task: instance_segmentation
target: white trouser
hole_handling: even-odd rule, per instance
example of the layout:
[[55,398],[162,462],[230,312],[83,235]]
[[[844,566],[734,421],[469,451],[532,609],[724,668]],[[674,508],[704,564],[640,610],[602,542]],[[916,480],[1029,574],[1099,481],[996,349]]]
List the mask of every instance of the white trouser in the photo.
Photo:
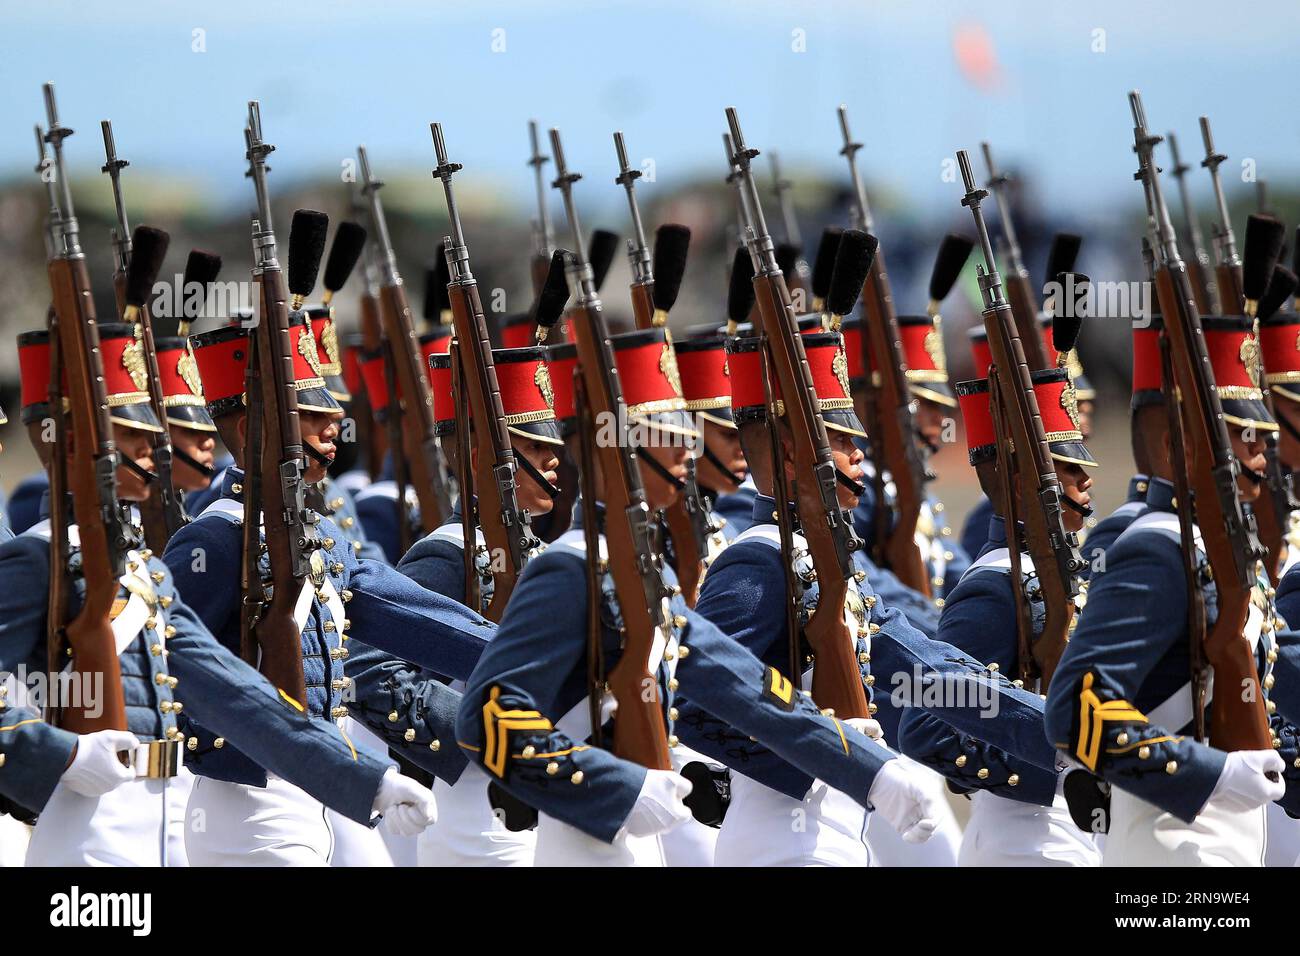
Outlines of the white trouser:
[[[671,867],[713,867],[719,830],[701,823],[692,817],[660,837],[665,859],[665,865]],[[719,765],[686,746],[678,746],[670,749],[670,759],[674,770],[680,773],[687,764],[694,762],[705,763],[715,767]]]
[[537,838],[535,830],[511,832],[493,810],[488,799],[489,776],[473,763],[467,765],[456,783],[451,785],[440,779],[435,781],[434,789],[438,810],[438,821],[418,838],[418,861],[421,866],[523,867],[532,866]]
[[167,866],[169,779],[136,778],[125,782],[98,798],[85,797],[58,783],[34,828],[26,859],[26,866]]
[[191,771],[182,766],[175,777],[169,780],[167,790],[168,816],[167,826],[168,838],[168,867],[189,866],[185,846],[185,832],[187,820],[187,808],[195,777]]
[[944,779],[940,774],[900,753],[896,759],[901,761],[913,772],[918,783],[931,796],[936,812],[936,829],[928,840],[921,844],[906,843],[892,826],[881,825],[871,828],[868,841],[873,866],[888,867],[953,867],[958,865],[958,855],[963,836],[962,827],[953,810]]
[[1192,823],[1188,824],[1148,803],[1114,787],[1111,796],[1111,824],[1103,856],[1103,866],[1228,866],[1257,867],[1263,864],[1265,833],[1265,812],[1263,807],[1245,813],[1225,808],[1211,800]]
[[660,837],[617,837],[613,843],[606,843],[543,813],[539,813],[534,860],[534,865],[540,867],[664,867],[664,856]]
[[971,814],[961,846],[958,865],[965,867],[1080,867],[1101,866],[1102,855],[1094,836],[1080,830],[1072,820],[1064,797],[1058,793],[1051,807],[1014,801],[989,792],[977,792],[971,795]]
[[269,773],[267,787],[256,787],[198,777],[193,788],[189,805],[190,824],[186,831],[186,845],[190,866],[328,866],[333,850],[334,838],[325,807],[298,787]]
[[[331,867],[393,867],[397,861],[390,851],[389,837],[382,832],[383,822],[377,827],[365,826],[327,808],[327,819],[334,838],[334,844],[329,863]],[[358,751],[364,751],[382,761],[390,762],[386,743],[364,726],[350,717],[344,717],[339,722],[340,728],[346,738],[351,740]],[[401,848],[404,844],[414,856],[414,839],[391,835],[394,844]]]
[[1277,803],[1271,803],[1267,806],[1266,817],[1267,835],[1265,865],[1272,867],[1292,867],[1300,865],[1300,820],[1290,817]]
[[23,867],[31,837],[31,827],[8,815],[0,815],[0,867]]
[[793,799],[740,774],[732,774],[731,803],[717,840],[715,866],[869,866],[871,857],[866,843],[867,813],[860,804],[819,780],[815,781],[803,800]]

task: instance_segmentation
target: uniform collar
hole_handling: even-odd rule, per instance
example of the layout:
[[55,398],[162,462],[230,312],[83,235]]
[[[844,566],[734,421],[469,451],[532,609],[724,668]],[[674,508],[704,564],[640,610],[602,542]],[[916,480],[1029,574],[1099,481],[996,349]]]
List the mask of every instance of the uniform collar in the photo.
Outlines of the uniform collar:
[[241,467],[231,465],[223,474],[221,482],[220,497],[243,502],[244,474]]
[[1173,484],[1165,479],[1154,478],[1149,481],[1148,489],[1145,500],[1148,507],[1153,510],[1172,513],[1176,511],[1175,498],[1175,490]]
[[[755,496],[752,512],[753,523],[770,525],[776,523],[776,507],[774,498],[760,493]],[[798,521],[797,508],[795,504],[791,503],[788,508],[793,521],[793,527],[797,530],[799,526]]]
[[1141,502],[1145,500],[1151,480],[1148,476],[1139,473],[1134,475],[1129,482],[1126,500],[1127,503]]
[[[579,495],[575,501],[570,526],[570,530],[581,530],[585,527],[584,516],[584,499]],[[604,533],[605,513],[605,505],[599,501],[594,504],[599,532]]]
[[[1008,548],[1008,540],[1005,519],[1001,516],[995,514],[989,518],[989,535],[985,551],[989,548]],[[1017,525],[1020,542],[1020,550],[1025,551],[1024,534],[1024,523],[1018,521]]]

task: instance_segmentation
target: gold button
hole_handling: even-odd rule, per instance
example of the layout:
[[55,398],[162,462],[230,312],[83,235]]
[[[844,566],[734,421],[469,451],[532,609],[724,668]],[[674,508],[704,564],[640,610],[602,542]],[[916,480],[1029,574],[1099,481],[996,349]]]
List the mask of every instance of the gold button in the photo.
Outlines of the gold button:
[[160,672],[155,675],[154,681],[157,685],[161,686],[166,683],[167,679],[167,674]]
[[1276,703],[1272,700],[1267,700],[1266,703],[1266,707],[1269,714],[1272,714],[1276,712]]
[[579,785],[584,781],[584,776],[583,772],[579,770],[570,776],[571,784]]
[[676,596],[682,594],[682,588],[678,585],[672,585],[670,589],[673,596]]
[[416,737],[416,731],[412,728],[408,728],[404,733],[403,737],[406,742],[413,742]]
[[347,685],[351,683],[351,678],[344,677],[333,679],[331,682],[331,687],[335,690],[343,690]]
[[161,595],[158,599],[161,606],[165,609],[169,608],[173,602],[173,597],[168,595]]
[[331,709],[330,714],[331,718],[340,718],[348,715],[348,708],[345,706],[337,706]]
[[177,632],[175,627],[171,625],[167,625],[164,630],[164,637],[169,639],[175,637]]
[[169,700],[164,700],[159,703],[159,709],[162,713],[167,714],[171,713],[173,709],[173,703]]
[[332,621],[327,621],[323,623],[323,628],[326,633],[332,633],[336,632],[337,628],[336,624]]
[[820,715],[828,717],[833,717],[835,713],[834,708],[823,708]]
[[0,767],[4,767],[6,760],[6,756],[4,753],[0,753]]
[[213,746],[215,749],[219,749],[223,748],[225,744],[225,740],[221,737],[216,737],[213,742]]
[[343,631],[346,633],[350,632],[352,622],[346,618],[343,623]]
[[935,598],[934,603],[936,608],[941,609],[945,606],[946,602],[944,598]]
[[1116,744],[1119,746],[1124,746],[1128,744],[1130,738],[1126,732],[1120,732],[1116,738]]
[[878,705],[872,701],[868,706],[869,711],[869,715],[873,716],[877,713],[878,709]]
[[190,751],[196,751],[198,744],[198,737],[189,737],[186,742],[186,748]]
[[525,759],[532,759],[536,754],[536,747],[532,744],[525,746],[522,752],[522,757]]
[[956,758],[955,764],[958,768],[962,768],[966,765],[967,759],[966,755],[962,754]]
[[145,629],[154,630],[157,626],[157,617],[151,616],[146,619],[144,625]]
[[355,519],[349,516],[341,519],[339,523],[343,529],[350,529],[355,523]]
[[867,574],[863,571],[859,570],[854,572],[854,579],[858,584],[865,580]]
[[1020,779],[1018,775],[1013,773],[1008,777],[1007,784],[1013,787],[1018,785]]
[[243,490],[242,484],[238,483],[232,483],[231,488],[232,493],[237,494],[241,494]]
[[667,740],[668,746],[674,748],[679,745],[679,738],[675,735],[669,735]]
[[[154,643],[150,647],[150,655],[157,656],[161,655],[163,649],[161,644]],[[69,656],[72,654],[69,648]]]
[[679,686],[679,682],[675,677],[668,680],[668,686],[669,690],[676,691]]
[[945,509],[945,505],[941,502],[935,502],[931,507],[932,512],[936,514],[941,514]]
[[327,506],[332,509],[339,509],[344,503],[344,499],[341,497],[337,497],[330,500]]
[[322,542],[322,547],[326,550],[332,550],[335,546],[335,540],[331,537],[325,537]]
[[1278,652],[1274,649],[1270,649],[1266,656],[1269,663],[1276,663],[1278,656]]
[[665,650],[663,657],[664,661],[667,662],[674,660],[676,657],[676,653],[670,648]]
[[1165,769],[1167,774],[1172,774],[1176,773],[1178,766],[1177,761],[1171,760],[1166,763]]
[[434,752],[440,751],[441,745],[440,740],[435,739],[429,743],[429,749]]
[[341,591],[340,596],[343,602],[350,602],[353,596],[353,592],[346,588]]
[[144,548],[139,552],[142,558],[146,560],[150,559],[153,555],[152,549]]
[[127,571],[133,573],[137,570],[139,566],[138,562],[134,561],[127,561]]
[[559,764],[555,761],[549,761],[546,767],[546,773],[551,776],[553,776],[557,774],[559,770]]
[[987,768],[980,768],[977,772],[977,777],[982,780],[987,779],[989,775],[989,772]]
[[1023,688],[1024,684],[1023,679],[1016,679],[1012,681],[1013,686],[1017,688]]
[[166,576],[164,572],[160,571],[155,571],[150,574],[151,579],[157,584],[161,584],[165,579]]
[[362,547],[362,542],[358,541],[354,541],[352,544],[353,548],[355,554],[360,554]]
[[863,599],[865,606],[868,610],[873,609],[877,602],[877,596],[873,594],[865,596]]
[[677,721],[679,718],[679,712],[677,708],[673,707],[668,710],[668,716],[669,720],[673,721]]
[[873,635],[877,633],[881,630],[881,626],[873,622],[874,623],[869,623],[868,628],[869,633]]
[[992,672],[998,671],[1000,666],[998,662],[994,662],[987,665],[987,669]]
[[952,551],[945,551],[943,554],[945,561],[950,562],[954,559],[955,555]]
[[389,722],[397,722],[399,718],[399,714],[395,709],[389,713],[387,718]]
[[859,663],[864,664],[870,663],[870,655],[866,652],[860,652],[858,655],[858,659]]
[[173,713],[178,714],[182,712],[184,706],[182,702],[178,701],[173,701]]
[[675,628],[683,628],[687,623],[687,619],[685,615],[678,614],[673,617],[672,623]]
[[683,645],[678,647],[678,654],[680,658],[684,660],[688,657],[690,653],[690,649],[686,646]]
[[875,680],[875,675],[867,675],[864,680],[864,684],[869,687],[874,686]]
[[951,536],[953,533],[951,526],[944,526],[940,532],[942,536]]
[[336,575],[341,575],[346,567],[340,562],[330,563],[330,573]]
[[1139,759],[1144,760],[1149,758],[1151,752],[1149,746],[1144,745],[1139,748],[1138,754]]
[[1263,685],[1266,690],[1271,690],[1275,683],[1274,675],[1270,673],[1264,678]]

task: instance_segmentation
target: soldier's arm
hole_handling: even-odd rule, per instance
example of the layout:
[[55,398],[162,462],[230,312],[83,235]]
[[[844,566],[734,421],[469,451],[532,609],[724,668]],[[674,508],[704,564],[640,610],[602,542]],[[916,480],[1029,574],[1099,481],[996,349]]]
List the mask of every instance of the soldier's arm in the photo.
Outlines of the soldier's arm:
[[903,612],[910,624],[928,637],[934,637],[938,632],[940,611],[928,598],[903,584],[892,571],[880,568],[871,561],[864,551],[856,551],[853,556],[855,567],[866,575],[866,580],[881,602],[888,607],[895,608]]
[[[912,757],[937,768],[961,755],[954,745],[966,735],[1007,755],[1010,770],[1022,779],[1036,778],[1036,770],[1054,772],[1058,756],[1043,733],[1043,703],[1040,696],[1012,684],[1017,636],[1009,578],[995,572],[977,572],[966,577],[945,608],[936,640],[925,639],[892,609],[873,608],[873,620],[881,626],[872,643],[872,665],[880,709],[878,715],[889,739],[898,739],[901,711],[919,709],[925,713],[911,716]],[[940,747],[930,753],[918,750],[926,740]]]
[[355,633],[373,647],[448,677],[463,680],[469,676],[495,626],[459,602],[423,587],[392,567],[373,561],[358,561],[346,547],[342,558],[348,570],[348,590],[352,592],[347,611]]
[[1275,607],[1285,623],[1283,629],[1275,633],[1278,658],[1273,664],[1274,685],[1270,692],[1270,700],[1274,701],[1279,712],[1292,722],[1300,726],[1300,562],[1296,562],[1284,575],[1279,584]]
[[216,516],[208,516],[190,523],[177,531],[169,541],[162,559],[169,571],[175,588],[190,610],[213,635],[238,634],[238,628],[234,626],[241,602],[242,552],[242,526]]
[[349,707],[350,715],[386,741],[393,750],[422,769],[450,783],[457,781],[467,762],[465,756],[455,742],[455,722],[462,695],[444,683],[435,675],[354,639],[346,643],[350,653],[345,662],[345,672],[352,681],[355,698]]
[[383,775],[389,765],[356,748],[332,721],[308,716],[299,705],[277,690],[264,676],[218,642],[181,597],[175,597],[167,618],[176,631],[168,640],[168,670],[178,679],[177,692],[189,714],[207,729],[227,739],[236,749],[267,770],[289,781],[337,812],[364,824],[370,823],[371,809]]
[[457,722],[457,739],[462,749],[508,791],[523,802],[598,839],[611,842],[627,820],[645,779],[646,769],[572,737],[554,725],[564,714],[558,713],[563,689],[583,680],[587,639],[586,572],[582,559],[551,550],[530,562],[521,576],[497,631],[468,680]]
[[355,501],[356,513],[367,540],[379,547],[388,565],[395,565],[401,558],[396,499],[378,492],[361,496]]
[[20,665],[36,658],[44,669],[49,575],[49,546],[45,541],[31,536],[20,536],[0,544],[0,579],[9,583],[0,589],[0,674],[12,672]]
[[1126,534],[1108,550],[1106,572],[1093,577],[1086,607],[1053,677],[1046,712],[1047,738],[1065,754],[1114,785],[1190,822],[1209,799],[1227,759],[1223,752],[1153,723],[1130,702],[1168,647],[1186,639],[1186,589],[1177,542],[1155,533]]
[[44,722],[38,713],[25,707],[0,708],[0,795],[34,813],[39,813],[44,807],[73,756],[78,736]]
[[1300,818],[1300,729],[1276,712],[1270,719],[1270,726],[1275,737],[1280,743],[1276,751],[1284,762],[1283,779],[1286,786],[1284,796],[1276,801],[1292,818]]

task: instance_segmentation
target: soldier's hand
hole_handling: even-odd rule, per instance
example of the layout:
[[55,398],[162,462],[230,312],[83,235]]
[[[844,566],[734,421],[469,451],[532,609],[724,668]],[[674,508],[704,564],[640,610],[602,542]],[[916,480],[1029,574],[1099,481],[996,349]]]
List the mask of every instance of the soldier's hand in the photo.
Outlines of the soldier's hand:
[[623,828],[629,836],[642,837],[664,833],[692,817],[690,810],[683,801],[692,791],[693,785],[689,780],[674,771],[648,770],[641,790]]
[[130,761],[124,764],[119,752],[133,752],[139,743],[135,735],[125,731],[105,730],[78,736],[75,754],[60,781],[79,795],[93,798],[101,796],[135,777],[134,768]]
[[396,835],[407,837],[415,836],[437,821],[437,810],[434,795],[431,791],[408,777],[402,775],[392,766],[384,774],[371,810],[388,820],[390,830]]
[[937,811],[932,798],[919,784],[915,773],[906,767],[901,760],[892,759],[885,763],[872,782],[868,799],[874,810],[885,818],[902,837],[905,842],[917,844],[927,841],[937,827]]
[[870,718],[846,718],[843,722],[873,740],[882,741],[883,735],[883,730],[878,720]]
[[[1285,792],[1285,785],[1280,776],[1285,768],[1285,763],[1275,751],[1271,750],[1239,751],[1228,753],[1223,770],[1210,798],[1229,808],[1243,812],[1252,810],[1281,798]],[[1273,773],[1274,779],[1267,777],[1268,773]]]

